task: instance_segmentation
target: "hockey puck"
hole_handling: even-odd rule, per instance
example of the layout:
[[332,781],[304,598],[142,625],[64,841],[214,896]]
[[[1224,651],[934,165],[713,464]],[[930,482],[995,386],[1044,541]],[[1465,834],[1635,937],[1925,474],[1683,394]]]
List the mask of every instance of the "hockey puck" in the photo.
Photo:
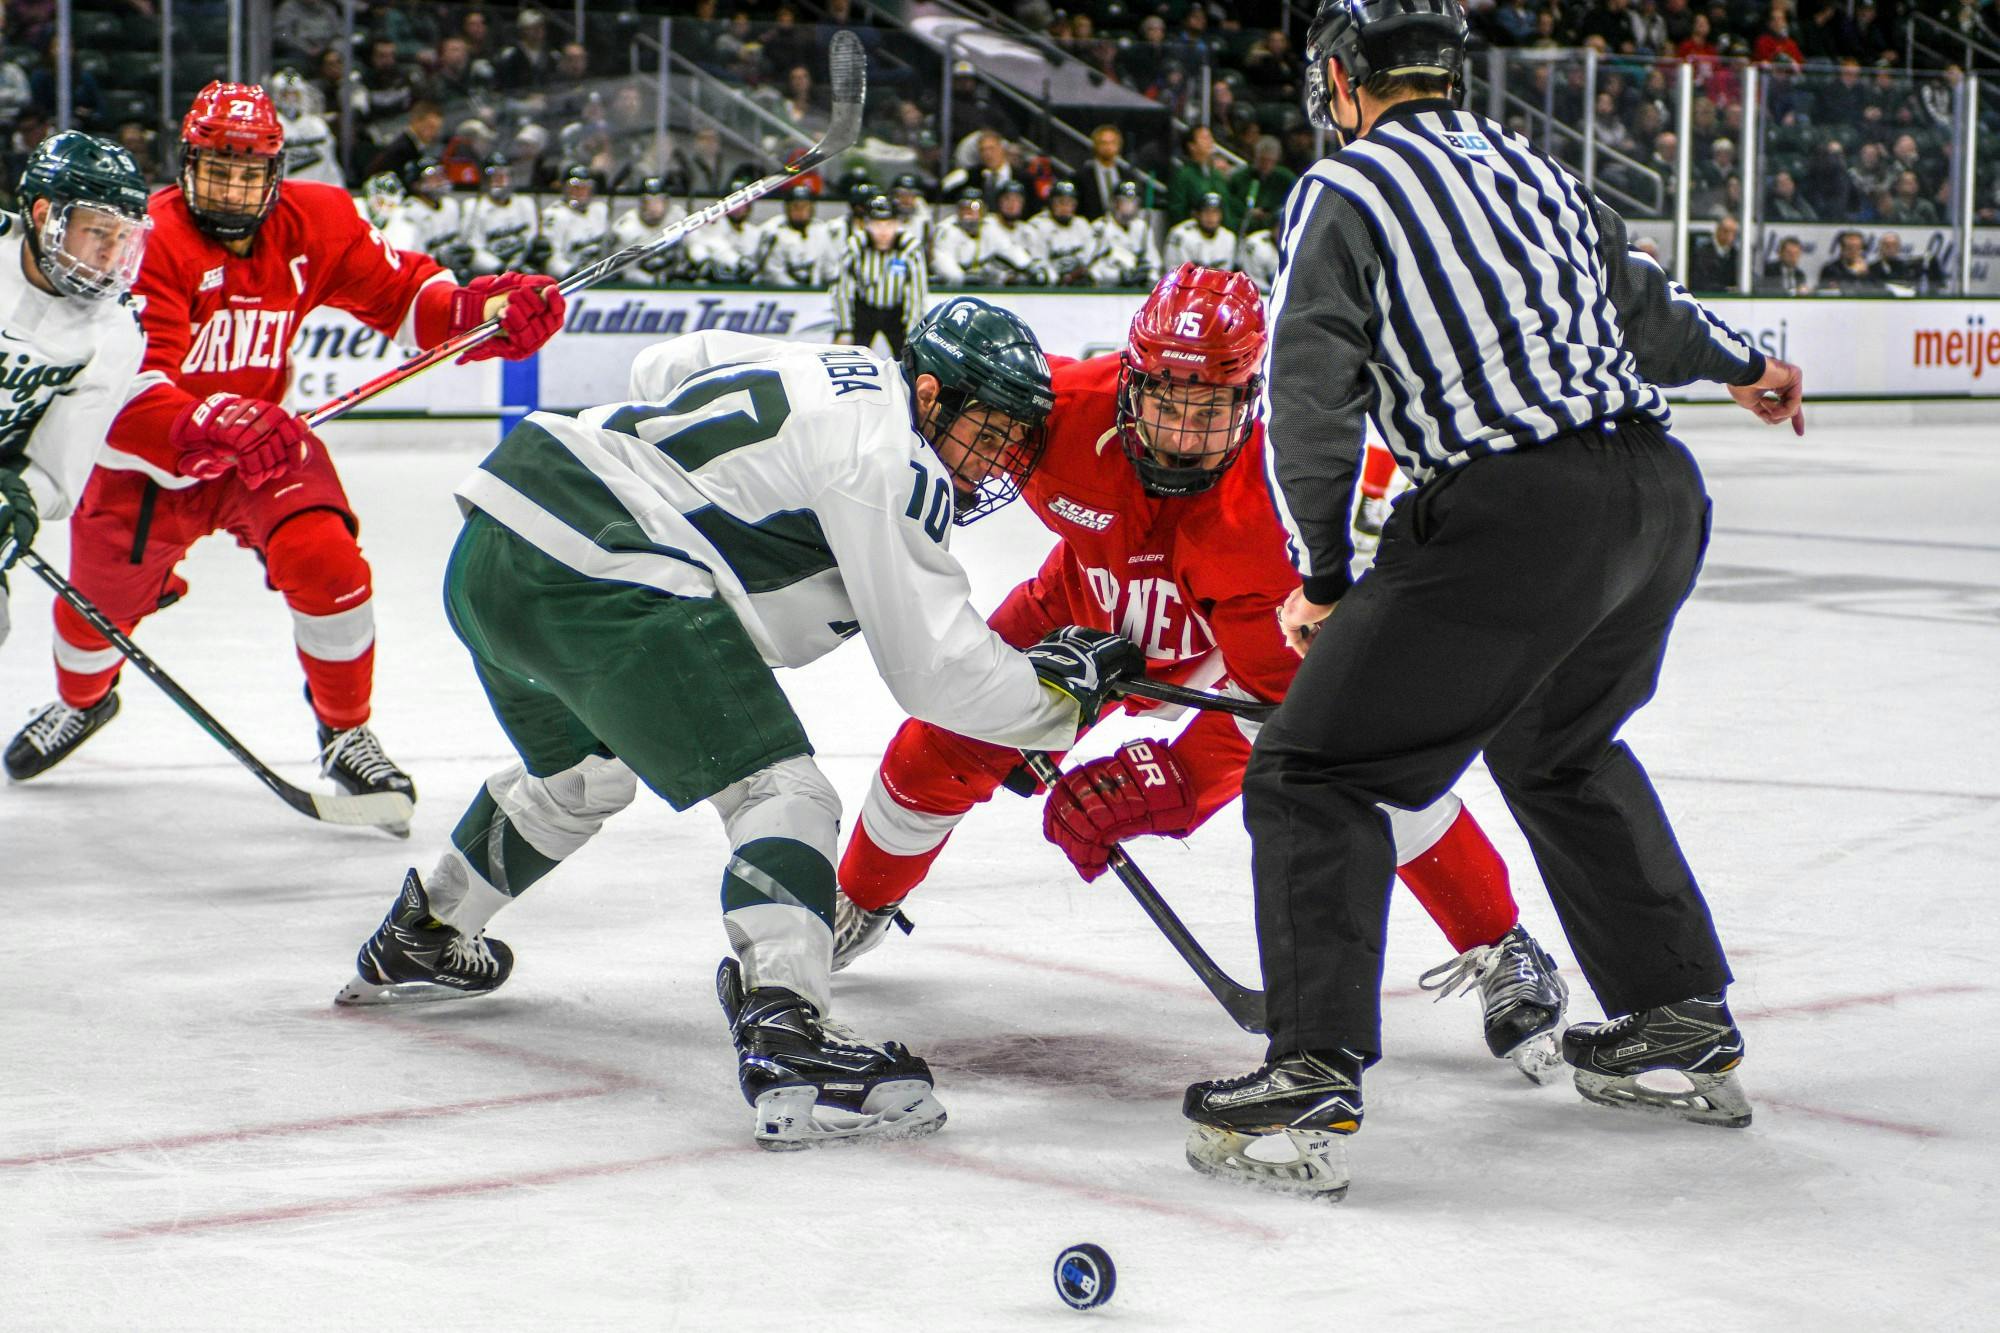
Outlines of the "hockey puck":
[[1116,1271],[1109,1254],[1096,1244],[1071,1245],[1059,1255],[1054,1268],[1054,1280],[1059,1296],[1070,1307],[1080,1310],[1094,1308],[1107,1302],[1115,1291]]

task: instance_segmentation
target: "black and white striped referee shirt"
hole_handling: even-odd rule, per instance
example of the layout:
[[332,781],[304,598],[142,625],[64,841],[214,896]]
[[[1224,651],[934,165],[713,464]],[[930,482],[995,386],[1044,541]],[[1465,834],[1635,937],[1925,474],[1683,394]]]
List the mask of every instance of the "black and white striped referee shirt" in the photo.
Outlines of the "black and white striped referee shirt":
[[1270,487],[1309,598],[1330,604],[1350,586],[1348,521],[1365,417],[1373,416],[1398,463],[1417,485],[1487,454],[1541,443],[1597,422],[1637,417],[1670,422],[1659,387],[1703,379],[1747,385],[1763,375],[1764,357],[1747,340],[1715,318],[1645,255],[1628,249],[1623,219],[1523,139],[1440,98],[1397,103],[1364,136],[1304,175],[1287,201],[1272,297],[1262,413]]
[[845,333],[854,332],[856,304],[882,309],[901,309],[904,329],[911,328],[928,308],[928,269],[921,236],[907,227],[895,246],[886,251],[876,249],[862,230],[850,233],[832,291],[836,330]]

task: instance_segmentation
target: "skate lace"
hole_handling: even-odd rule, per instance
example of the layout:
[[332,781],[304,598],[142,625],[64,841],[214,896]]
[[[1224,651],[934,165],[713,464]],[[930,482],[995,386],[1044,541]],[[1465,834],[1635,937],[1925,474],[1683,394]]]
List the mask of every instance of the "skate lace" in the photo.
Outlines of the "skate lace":
[[1453,959],[1428,970],[1419,977],[1419,988],[1425,991],[1437,991],[1434,1003],[1462,990],[1469,995],[1472,987],[1482,981],[1493,964],[1493,957],[1498,951],[1498,946],[1476,946]]
[[330,772],[337,766],[344,764],[350,772],[372,785],[400,773],[394,763],[386,756],[372,732],[365,724],[336,733],[329,741],[322,755],[323,772]]
[[461,933],[455,935],[444,947],[444,962],[449,968],[464,973],[486,974],[497,970],[497,964],[482,934],[468,936]]
[[59,702],[51,705],[29,723],[23,734],[28,743],[43,755],[47,755],[66,743],[82,730],[84,723],[84,713]]
[[1483,1007],[1490,1014],[1520,1002],[1541,1002],[1544,985],[1566,998],[1568,989],[1556,974],[1542,971],[1532,942],[1512,933],[1493,946],[1478,946],[1439,966],[1426,971],[1419,979],[1420,989],[1437,991],[1438,1001],[1461,989],[1469,995],[1476,984],[1483,997]]

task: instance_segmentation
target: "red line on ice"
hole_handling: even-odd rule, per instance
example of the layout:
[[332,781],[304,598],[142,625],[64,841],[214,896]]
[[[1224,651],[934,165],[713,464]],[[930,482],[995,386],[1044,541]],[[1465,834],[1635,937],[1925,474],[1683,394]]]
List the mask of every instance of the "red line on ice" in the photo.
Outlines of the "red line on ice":
[[1918,1139],[1931,1139],[1947,1137],[1947,1131],[1930,1126],[1856,1114],[1784,1100],[1775,1099],[1759,1094],[1756,1099],[1756,1104],[1859,1127],[1880,1130]]
[[443,1046],[516,1061],[534,1067],[594,1079],[611,1086],[634,1086],[641,1082],[627,1071],[592,1061],[546,1054],[515,1044],[443,1029],[420,1022],[397,1021],[388,1013],[377,1014],[364,1009],[337,1009],[329,1007],[323,1016],[337,1021],[369,1023],[396,1033]]
[[320,1200],[279,1207],[171,1219],[101,1232],[105,1239],[121,1240],[253,1226],[471,1196],[630,1173],[662,1167],[682,1166],[718,1156],[744,1153],[742,1144],[696,1151],[561,1168],[443,1184],[401,1188],[345,1198]]
[[452,1103],[424,1105],[261,1125],[241,1126],[223,1130],[134,1140],[104,1145],[66,1149],[0,1159],[0,1167],[33,1166],[136,1151],[163,1150],[330,1131],[403,1121],[435,1119],[487,1110],[596,1098],[617,1090],[614,1086],[594,1086],[521,1094]]
[[925,1145],[910,1152],[916,1160],[957,1168],[996,1179],[1055,1190],[1081,1199],[1195,1222],[1207,1227],[1232,1231],[1265,1241],[1281,1240],[1284,1232],[1222,1212],[1168,1202],[1128,1192],[1090,1186],[1050,1174],[1000,1164],[951,1150]]
[[1985,992],[1988,987],[1964,984],[1947,984],[1875,993],[1831,997],[1820,1000],[1753,1010],[1741,1009],[1736,1011],[1738,1018],[1763,1019],[1808,1015],[1831,1012],[1853,1007],[1893,1004],[1905,999]]
[[[1208,992],[1197,984],[1172,982],[1047,959],[1031,955],[968,944],[934,943],[931,947],[989,960],[1003,962],[1128,987],[1186,996],[1207,997]],[[1415,998],[1428,993],[1416,988],[1384,988],[1383,998]]]

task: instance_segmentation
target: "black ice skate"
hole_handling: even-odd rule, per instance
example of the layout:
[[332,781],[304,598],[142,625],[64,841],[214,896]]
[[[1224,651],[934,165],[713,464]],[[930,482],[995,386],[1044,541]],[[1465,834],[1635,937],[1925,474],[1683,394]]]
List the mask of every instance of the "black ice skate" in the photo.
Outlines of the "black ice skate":
[[1726,1127],[1750,1125],[1753,1111],[1734,1073],[1744,1054],[1744,1042],[1720,993],[1650,1009],[1608,1022],[1572,1025],[1562,1037],[1563,1056],[1575,1070],[1575,1087],[1587,1099],[1606,1106],[1644,1110]]
[[738,1052],[740,1088],[756,1112],[755,1141],[765,1149],[783,1151],[860,1138],[895,1139],[923,1136],[943,1127],[947,1113],[933,1096],[929,1066],[897,1042],[865,1043],[843,1028],[821,1018],[811,1003],[788,989],[767,986],[744,992],[738,961],[726,958],[717,971],[717,990]]
[[1186,1159],[1197,1172],[1294,1194],[1333,1201],[1342,1198],[1350,1185],[1345,1138],[1359,1129],[1363,1114],[1360,1080],[1363,1058],[1347,1050],[1286,1055],[1243,1077],[1192,1084],[1186,1091],[1182,1113],[1194,1123],[1186,1143]]
[[114,689],[97,703],[85,709],[73,709],[58,699],[41,709],[9,744],[4,757],[4,766],[8,777],[15,781],[27,781],[59,763],[117,714],[119,707],[118,695]]
[[1467,994],[1475,984],[1483,1001],[1485,1038],[1493,1055],[1509,1060],[1537,1085],[1553,1082],[1563,1065],[1557,1039],[1568,993],[1552,959],[1518,923],[1494,945],[1475,948],[1421,975],[1420,988],[1437,991],[1440,1000],[1462,987]]
[[513,967],[513,954],[503,942],[486,938],[483,932],[468,936],[431,916],[430,903],[417,870],[409,870],[395,905],[376,932],[362,947],[357,958],[357,976],[335,997],[338,1005],[400,1004],[455,999],[489,993],[505,982]]
[[831,970],[837,972],[849,965],[854,959],[878,946],[886,937],[892,924],[908,935],[914,928],[914,923],[901,912],[899,902],[877,909],[864,909],[855,904],[843,893],[837,893],[835,901],[834,941]]
[[372,730],[365,725],[338,731],[321,724],[318,729],[322,775],[329,778],[348,795],[379,795],[402,796],[409,804],[403,823],[380,825],[399,838],[409,835],[408,817],[413,814],[416,792],[412,779],[386,756]]

